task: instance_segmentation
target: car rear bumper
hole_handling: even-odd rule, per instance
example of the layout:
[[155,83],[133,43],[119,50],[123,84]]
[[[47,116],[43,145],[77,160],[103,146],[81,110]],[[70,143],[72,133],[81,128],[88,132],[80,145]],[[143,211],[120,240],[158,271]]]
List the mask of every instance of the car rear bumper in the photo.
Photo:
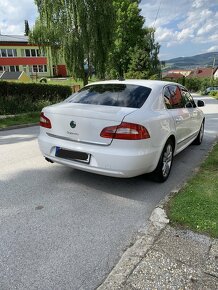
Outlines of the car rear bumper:
[[[152,148],[149,140],[139,140],[133,145],[132,141],[127,142],[122,140],[113,141],[110,146],[103,146],[82,144],[48,137],[46,134],[39,134],[38,140],[40,149],[43,155],[54,162],[85,171],[108,176],[127,178],[132,177],[153,171],[157,164],[160,155],[159,150]],[[60,147],[68,150],[72,150],[80,152],[85,152],[91,155],[89,164],[57,157],[56,154],[56,147]]]

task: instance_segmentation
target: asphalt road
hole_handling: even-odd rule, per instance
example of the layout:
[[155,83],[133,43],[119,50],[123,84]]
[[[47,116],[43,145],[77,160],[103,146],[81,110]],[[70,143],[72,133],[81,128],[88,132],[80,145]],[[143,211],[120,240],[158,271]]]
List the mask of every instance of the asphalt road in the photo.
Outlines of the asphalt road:
[[135,236],[146,229],[146,224],[149,217],[156,204],[168,193],[184,181],[191,173],[194,167],[198,166],[200,162],[207,152],[218,133],[218,101],[204,96],[207,105],[204,109],[206,116],[205,138],[201,146],[190,146],[183,152],[176,156],[170,178],[163,184],[154,183],[144,176],[128,179],[118,179],[82,172],[56,164],[47,163],[42,157],[37,144],[38,127],[34,127],[0,132],[0,274],[0,289],[44,289],[95,289],[105,278],[118,261],[123,252],[133,241]]

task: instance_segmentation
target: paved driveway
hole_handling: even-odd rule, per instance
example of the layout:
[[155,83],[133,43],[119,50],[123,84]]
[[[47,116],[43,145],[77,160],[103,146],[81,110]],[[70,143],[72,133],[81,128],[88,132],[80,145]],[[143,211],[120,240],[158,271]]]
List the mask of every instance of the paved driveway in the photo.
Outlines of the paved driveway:
[[118,179],[100,176],[78,171],[55,164],[48,164],[42,157],[39,151],[36,138],[39,129],[36,127],[0,132],[0,274],[0,289],[95,289],[103,280],[118,261],[121,254],[133,241],[135,235],[146,229],[146,222],[155,206],[165,195],[185,180],[191,173],[194,167],[198,165],[207,152],[218,133],[218,102],[208,97],[204,97],[207,105],[204,109],[206,116],[206,133],[202,146],[191,146],[176,157],[171,175],[168,181],[163,184],[152,183],[147,177],[142,176],[131,179]]

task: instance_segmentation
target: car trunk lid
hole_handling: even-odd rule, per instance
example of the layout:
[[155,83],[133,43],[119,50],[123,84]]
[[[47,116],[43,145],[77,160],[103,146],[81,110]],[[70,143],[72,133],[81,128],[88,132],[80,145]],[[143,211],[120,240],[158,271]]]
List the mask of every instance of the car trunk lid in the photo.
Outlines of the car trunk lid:
[[84,104],[72,103],[64,103],[52,106],[51,106],[44,109],[43,111],[45,115],[51,121],[52,129],[45,129],[50,136],[54,136],[58,138],[77,142],[94,144],[103,145],[110,145],[113,139],[106,139],[101,137],[100,134],[105,127],[119,125],[126,116],[137,110],[138,109],[132,108],[120,107],[108,106]]

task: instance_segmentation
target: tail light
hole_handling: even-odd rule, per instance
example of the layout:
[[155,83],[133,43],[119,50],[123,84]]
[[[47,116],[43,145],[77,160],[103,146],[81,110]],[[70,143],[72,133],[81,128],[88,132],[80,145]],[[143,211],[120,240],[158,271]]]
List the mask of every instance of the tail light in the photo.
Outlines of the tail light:
[[148,132],[146,128],[141,125],[137,124],[131,123],[122,122],[121,124],[117,126],[113,126],[107,127],[102,130],[100,134],[101,137],[106,138],[116,139],[131,140],[138,140],[150,138],[149,132]]
[[45,116],[43,112],[41,112],[40,117],[40,126],[46,128],[50,128],[48,129],[52,128],[50,120]]

